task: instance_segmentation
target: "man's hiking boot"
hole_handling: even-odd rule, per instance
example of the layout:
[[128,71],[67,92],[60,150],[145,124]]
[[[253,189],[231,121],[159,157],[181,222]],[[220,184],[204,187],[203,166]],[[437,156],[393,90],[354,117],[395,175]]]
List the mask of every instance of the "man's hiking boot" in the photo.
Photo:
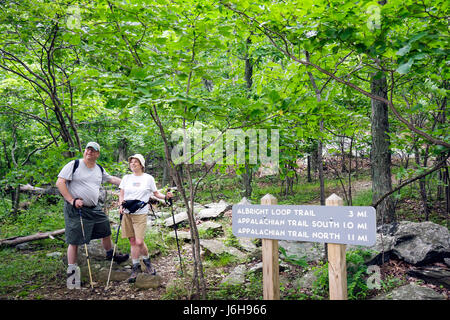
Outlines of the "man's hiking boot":
[[145,272],[152,275],[156,275],[156,271],[152,266],[150,260],[151,259],[143,259],[144,265],[145,263],[146,268]]
[[[126,254],[115,253],[113,260],[115,262],[119,264],[128,260],[130,255]],[[112,249],[106,252],[106,260],[111,260],[113,252],[113,249]]]
[[137,276],[140,271],[141,273],[141,267],[140,263],[135,263],[137,264],[133,264],[132,268],[132,272],[128,280],[128,283],[135,283],[136,281]]

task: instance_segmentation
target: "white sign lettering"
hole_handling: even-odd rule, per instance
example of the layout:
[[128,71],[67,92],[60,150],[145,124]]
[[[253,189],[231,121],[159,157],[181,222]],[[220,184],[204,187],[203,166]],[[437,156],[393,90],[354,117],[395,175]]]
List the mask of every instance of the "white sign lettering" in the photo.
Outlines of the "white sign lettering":
[[284,205],[233,205],[233,211],[232,226],[233,234],[238,237],[260,238],[284,240],[347,244],[370,246],[376,242],[376,210],[372,207],[330,206],[306,206]]

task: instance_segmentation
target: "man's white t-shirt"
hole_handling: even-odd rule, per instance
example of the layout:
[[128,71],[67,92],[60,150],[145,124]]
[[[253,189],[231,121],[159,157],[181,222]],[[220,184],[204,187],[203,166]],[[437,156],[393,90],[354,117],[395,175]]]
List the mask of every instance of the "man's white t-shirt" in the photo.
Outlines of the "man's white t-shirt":
[[91,168],[87,167],[83,159],[79,159],[79,163],[78,167],[74,173],[73,172],[75,161],[74,159],[65,165],[58,175],[58,177],[67,180],[66,183],[68,190],[73,197],[82,199],[85,206],[97,206],[100,192],[99,190],[102,183],[109,181],[111,177],[104,169],[103,172],[97,164]]
[[[141,174],[143,175],[137,176],[133,174],[128,174],[123,177],[121,182],[119,188],[124,190],[124,200],[138,200],[148,202],[151,194],[157,190],[154,178],[150,175],[146,173]],[[148,205],[147,205],[137,211],[133,214],[147,214],[149,210]],[[125,209],[126,214],[128,210]]]

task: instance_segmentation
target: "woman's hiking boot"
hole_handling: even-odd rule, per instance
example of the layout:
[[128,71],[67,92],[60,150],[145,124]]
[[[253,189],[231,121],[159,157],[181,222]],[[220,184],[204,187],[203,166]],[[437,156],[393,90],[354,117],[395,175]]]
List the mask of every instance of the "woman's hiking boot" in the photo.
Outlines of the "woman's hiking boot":
[[143,259],[144,265],[145,263],[146,268],[145,272],[152,275],[156,275],[156,271],[152,266],[150,261],[150,257],[149,259]]
[[132,272],[128,280],[128,283],[135,283],[136,281],[137,276],[140,271],[141,273],[141,267],[140,263],[135,263],[137,264],[133,264],[132,268]]

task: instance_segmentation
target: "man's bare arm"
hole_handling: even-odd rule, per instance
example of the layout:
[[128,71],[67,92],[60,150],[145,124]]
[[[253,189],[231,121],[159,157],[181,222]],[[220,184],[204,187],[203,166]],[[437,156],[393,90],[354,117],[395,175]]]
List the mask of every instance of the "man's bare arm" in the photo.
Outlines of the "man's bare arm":
[[67,202],[72,203],[74,199],[72,195],[70,193],[67,187],[66,182],[67,180],[62,178],[58,178],[56,184],[56,186],[61,194]]
[[108,181],[109,183],[117,185],[117,186],[120,185],[121,181],[121,179],[117,177],[113,176],[112,175]]

